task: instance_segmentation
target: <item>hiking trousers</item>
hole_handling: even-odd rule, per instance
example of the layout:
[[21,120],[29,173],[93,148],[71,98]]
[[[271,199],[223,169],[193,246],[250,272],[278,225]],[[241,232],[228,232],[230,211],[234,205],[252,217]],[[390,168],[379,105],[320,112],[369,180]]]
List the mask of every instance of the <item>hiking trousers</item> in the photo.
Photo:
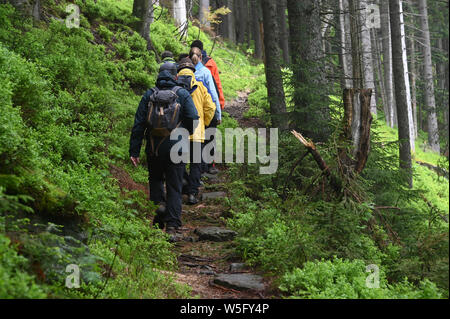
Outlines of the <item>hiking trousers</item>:
[[[190,156],[189,175],[186,169],[185,177],[188,183],[187,190],[187,194],[197,196],[199,191],[201,175],[202,163],[201,155],[202,149],[202,142],[192,142],[191,140],[190,147]],[[197,156],[193,155],[197,152]]]
[[[182,191],[183,175],[186,163],[173,164],[170,158],[170,153],[166,154],[157,156],[151,155],[148,156],[149,181],[150,193],[150,200],[157,204],[165,202],[166,212],[161,218],[167,227],[181,227],[182,199]],[[166,196],[164,196],[164,179],[166,183]]]
[[[211,143],[213,143],[214,146],[211,152],[211,156],[214,156],[215,152],[215,146],[216,148],[215,142],[216,144],[215,138],[215,134],[211,136],[211,137],[209,140],[205,139],[204,144],[203,142],[202,148]],[[212,163],[207,163],[203,160],[203,156],[202,158],[201,173],[209,172],[208,171],[210,166],[212,166]],[[213,118],[213,119],[208,127],[205,129],[212,128],[216,129],[217,127],[217,122],[218,122],[216,118]]]

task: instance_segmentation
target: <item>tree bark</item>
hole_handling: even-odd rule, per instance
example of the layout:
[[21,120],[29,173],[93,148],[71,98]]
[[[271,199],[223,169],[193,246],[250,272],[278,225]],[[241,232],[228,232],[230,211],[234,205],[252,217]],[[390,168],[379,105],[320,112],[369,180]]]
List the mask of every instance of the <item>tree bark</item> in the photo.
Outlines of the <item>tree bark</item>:
[[250,10],[252,18],[252,37],[254,41],[255,51],[255,57],[261,60],[263,56],[262,43],[260,27],[261,17],[262,17],[260,1],[258,0],[251,0],[251,5]]
[[381,16],[380,18],[381,26],[382,46],[383,54],[384,78],[385,86],[385,91],[387,107],[386,118],[386,122],[392,129],[396,124],[396,118],[394,92],[393,84],[392,57],[392,51],[391,36],[389,14],[389,4],[388,0],[381,0],[381,5],[380,10]]
[[186,34],[187,26],[188,21],[187,20],[186,0],[173,0],[173,12],[176,25],[179,29],[179,33],[183,38]]
[[7,2],[11,3],[14,7],[23,13],[24,15],[34,17],[32,18],[36,21],[40,20],[40,16],[41,4],[40,0],[7,0]]
[[227,24],[228,28],[227,35],[228,33],[228,38],[232,43],[236,43],[236,39],[235,20],[235,13],[234,0],[227,0],[227,6],[231,11],[232,12],[227,15]]
[[374,68],[373,66],[372,55],[371,34],[366,22],[367,20],[366,12],[367,2],[366,0],[360,0],[359,13],[360,23],[361,45],[362,53],[361,55],[362,59],[363,83],[363,87],[367,89],[372,89],[373,94],[371,95],[370,108],[372,113],[377,114],[376,99],[375,95]]
[[407,89],[405,79],[405,69],[403,59],[403,47],[401,39],[402,35],[401,26],[401,4],[400,0],[389,0],[390,18],[392,41],[393,73],[395,84],[395,94],[397,109],[398,126],[399,146],[400,167],[404,170],[408,185],[412,188],[412,173],[410,131],[408,113]]
[[154,18],[153,1],[151,0],[134,0],[133,5],[133,9],[132,14],[139,19],[134,25],[134,29],[146,40],[147,44],[147,49],[153,51],[155,55],[157,61],[160,62],[160,58],[157,52],[154,48],[151,40],[150,31],[150,27],[152,22]]
[[432,150],[439,153],[440,152],[439,135],[436,111],[436,107],[434,91],[433,70],[431,51],[430,31],[429,30],[427,2],[427,0],[419,0],[419,8],[421,25],[423,42],[424,65],[425,94],[425,104],[427,113],[428,139],[429,144]]
[[410,73],[409,71],[411,90],[411,102],[413,114],[414,125],[414,129],[415,137],[419,136],[418,135],[417,109],[417,105],[416,82],[416,61],[415,42],[414,38],[410,38],[409,40],[410,50]]
[[279,0],[277,3],[277,13],[280,33],[279,38],[279,45],[282,51],[283,55],[284,62],[288,64],[290,63],[290,57],[288,37],[288,33],[287,18],[286,13],[287,5],[286,0]]
[[381,61],[381,57],[378,34],[375,28],[371,28],[372,49],[374,65],[376,72],[378,86],[377,91],[381,97],[384,113],[388,112],[387,103],[387,99],[385,93],[386,92],[384,80],[382,72]]
[[329,124],[330,118],[329,104],[327,88],[328,84],[325,77],[326,73],[324,69],[321,32],[320,8],[318,0],[307,0],[303,1],[287,0],[288,13],[292,72],[293,72],[292,82],[294,86],[293,98],[295,105],[294,115],[297,122],[307,136],[319,141],[325,141],[329,136],[330,132],[330,128]]
[[210,5],[210,1],[208,0],[200,0],[199,5],[199,20],[202,25],[209,27],[210,25],[209,21],[208,20],[209,9]]
[[343,130],[343,138],[350,141],[351,140],[353,145],[352,156],[348,156],[347,151],[343,149],[339,151],[339,157],[341,164],[347,168],[347,170],[351,167],[353,172],[360,174],[366,165],[370,149],[370,135],[372,119],[370,108],[370,103],[372,91],[371,89],[356,90],[354,89],[345,89],[343,95],[344,107]]
[[363,89],[363,74],[361,62],[362,61],[361,54],[361,46],[360,31],[358,15],[359,13],[358,8],[358,4],[357,0],[348,0],[349,6],[350,25],[351,43],[352,63],[353,79],[353,87],[359,89]]
[[237,28],[237,43],[242,44],[246,42],[247,27],[248,21],[248,4],[247,0],[240,0],[235,3],[236,4],[237,3],[236,11],[238,19]]
[[[449,136],[448,115],[448,105],[449,107],[448,98],[448,84],[447,80],[448,74],[448,69],[445,62],[441,60],[437,64],[438,80],[441,98],[441,104],[443,105],[442,109],[443,115],[443,126],[441,131],[445,132],[445,137],[448,145]],[[438,47],[441,52],[446,52],[445,43],[449,39],[445,38],[444,39],[440,38],[438,41]],[[446,58],[448,59],[448,55]]]
[[268,93],[268,97],[271,113],[272,126],[285,130],[288,128],[288,124],[286,115],[285,92],[284,94],[283,80],[280,62],[281,62],[281,56],[277,41],[278,27],[276,12],[276,4],[270,0],[261,0],[263,14],[264,32],[265,57],[266,57],[265,69]]
[[341,48],[339,57],[342,70],[341,87],[343,89],[352,87],[352,83],[351,76],[352,78],[351,61],[351,45],[349,29],[349,25],[348,0],[339,0],[339,28],[340,44]]

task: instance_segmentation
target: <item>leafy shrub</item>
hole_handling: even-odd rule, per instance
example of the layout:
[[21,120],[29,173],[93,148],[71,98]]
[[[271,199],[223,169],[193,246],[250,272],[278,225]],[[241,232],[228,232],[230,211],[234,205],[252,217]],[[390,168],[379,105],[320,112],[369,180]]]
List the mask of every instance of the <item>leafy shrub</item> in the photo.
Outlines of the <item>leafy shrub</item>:
[[[321,299],[395,299],[399,298],[430,299],[442,298],[441,294],[434,284],[427,280],[423,281],[418,289],[406,280],[404,282],[393,285],[388,285],[382,268],[379,273],[379,288],[375,287],[371,288],[366,283],[370,272],[366,272],[366,264],[361,260],[344,260],[337,258],[337,259],[325,261],[307,262],[302,269],[297,268],[291,272],[284,275],[280,287],[281,290],[292,294],[294,298]],[[370,284],[375,284],[369,279]]]
[[34,277],[30,275],[24,270],[28,262],[26,258],[19,256],[15,250],[11,246],[10,239],[0,233],[0,279],[1,283],[0,288],[0,298],[44,298],[46,295],[42,289],[34,282]]

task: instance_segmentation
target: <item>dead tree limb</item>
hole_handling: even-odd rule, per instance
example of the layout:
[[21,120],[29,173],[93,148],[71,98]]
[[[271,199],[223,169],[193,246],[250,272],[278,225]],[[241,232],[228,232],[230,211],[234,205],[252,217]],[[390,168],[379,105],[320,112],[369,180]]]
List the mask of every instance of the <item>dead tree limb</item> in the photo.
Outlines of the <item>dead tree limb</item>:
[[332,187],[337,193],[341,193],[342,186],[338,179],[332,174],[329,168],[317,150],[313,142],[307,140],[299,133],[294,130],[290,131],[308,150],[311,154],[324,175],[328,178]]

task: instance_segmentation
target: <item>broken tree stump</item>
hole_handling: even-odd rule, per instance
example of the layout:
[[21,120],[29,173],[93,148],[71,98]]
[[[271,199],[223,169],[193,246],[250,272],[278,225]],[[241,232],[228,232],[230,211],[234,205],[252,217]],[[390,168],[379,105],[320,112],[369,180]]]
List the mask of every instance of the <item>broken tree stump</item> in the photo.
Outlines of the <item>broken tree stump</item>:
[[373,118],[370,111],[370,102],[372,93],[372,89],[351,89],[344,89],[343,96],[344,109],[343,130],[341,137],[344,141],[352,141],[352,151],[350,152],[344,149],[339,149],[339,158],[343,167],[350,168],[357,174],[361,173],[366,164],[370,150],[370,135],[371,125]]

